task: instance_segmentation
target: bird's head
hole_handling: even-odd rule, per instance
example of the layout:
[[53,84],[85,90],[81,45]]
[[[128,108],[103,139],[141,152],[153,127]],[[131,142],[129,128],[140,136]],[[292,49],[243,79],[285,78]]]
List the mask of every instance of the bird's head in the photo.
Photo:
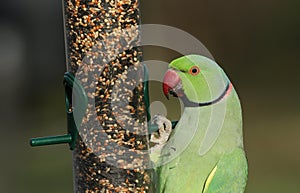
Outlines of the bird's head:
[[232,89],[232,85],[221,68],[212,60],[203,56],[197,55],[187,55],[189,56],[184,56],[175,60],[170,63],[169,68],[164,77],[163,84],[163,92],[168,99],[169,94],[181,98],[185,106],[197,107],[200,106],[208,106],[217,103],[229,95]]

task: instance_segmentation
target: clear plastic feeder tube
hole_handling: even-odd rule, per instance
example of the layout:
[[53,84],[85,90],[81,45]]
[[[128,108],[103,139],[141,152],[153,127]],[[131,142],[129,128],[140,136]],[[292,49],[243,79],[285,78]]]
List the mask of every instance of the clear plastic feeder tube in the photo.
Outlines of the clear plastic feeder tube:
[[140,19],[139,4],[138,0],[64,0],[64,17],[65,24],[67,69],[79,82],[84,90],[87,100],[86,108],[82,108],[82,102],[73,96],[73,106],[70,106],[70,111],[74,111],[74,118],[78,133],[73,151],[75,192],[83,193],[92,192],[151,192],[151,171],[149,162],[147,128],[147,116],[143,93],[143,78],[142,53],[139,47],[140,39],[140,33],[139,29]]

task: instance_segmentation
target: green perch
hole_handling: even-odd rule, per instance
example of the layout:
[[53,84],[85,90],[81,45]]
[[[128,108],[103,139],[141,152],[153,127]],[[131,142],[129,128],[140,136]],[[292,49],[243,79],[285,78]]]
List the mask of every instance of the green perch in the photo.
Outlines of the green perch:
[[[66,102],[67,124],[68,130],[68,134],[55,136],[42,137],[38,138],[34,138],[30,140],[30,145],[34,147],[41,146],[49,145],[62,144],[68,143],[70,147],[71,150],[73,150],[75,145],[78,134],[78,130],[74,119],[74,113],[76,113],[77,117],[83,118],[84,114],[87,104],[87,97],[84,89],[80,83],[71,73],[67,72],[64,75],[64,83],[66,96],[65,97]],[[73,103],[73,94],[77,97],[74,98],[79,101],[74,103],[80,105],[75,106],[71,103]]]

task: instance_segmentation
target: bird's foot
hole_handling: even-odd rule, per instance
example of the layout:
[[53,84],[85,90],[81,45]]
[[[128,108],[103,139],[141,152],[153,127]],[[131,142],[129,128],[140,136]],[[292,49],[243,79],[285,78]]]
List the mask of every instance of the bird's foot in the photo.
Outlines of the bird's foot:
[[166,118],[165,116],[157,114],[157,115],[154,116],[152,120],[152,124],[156,124],[158,126],[158,130],[157,131],[152,133],[150,139],[150,143],[154,143],[155,145],[153,146],[162,146],[159,148],[161,148],[165,145],[169,138],[172,131],[172,125],[171,121]]

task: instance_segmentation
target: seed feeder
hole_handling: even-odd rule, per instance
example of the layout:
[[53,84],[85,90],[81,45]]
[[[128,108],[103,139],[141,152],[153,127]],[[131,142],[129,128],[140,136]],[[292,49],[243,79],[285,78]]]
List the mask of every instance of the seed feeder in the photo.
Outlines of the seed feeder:
[[[147,71],[141,63],[142,53],[139,47],[139,38],[140,34],[138,26],[140,22],[139,0],[92,0],[88,1],[72,0],[63,0],[65,29],[67,70],[64,76],[67,120],[67,134],[56,136],[36,138],[30,140],[31,146],[39,146],[59,144],[69,144],[73,154],[74,192],[153,192],[154,188],[153,181],[153,171],[149,166],[147,117],[150,121]],[[117,108],[113,105],[119,105],[121,101],[127,101],[126,106]],[[125,30],[124,36],[120,33]],[[93,125],[96,120],[98,125]]]

